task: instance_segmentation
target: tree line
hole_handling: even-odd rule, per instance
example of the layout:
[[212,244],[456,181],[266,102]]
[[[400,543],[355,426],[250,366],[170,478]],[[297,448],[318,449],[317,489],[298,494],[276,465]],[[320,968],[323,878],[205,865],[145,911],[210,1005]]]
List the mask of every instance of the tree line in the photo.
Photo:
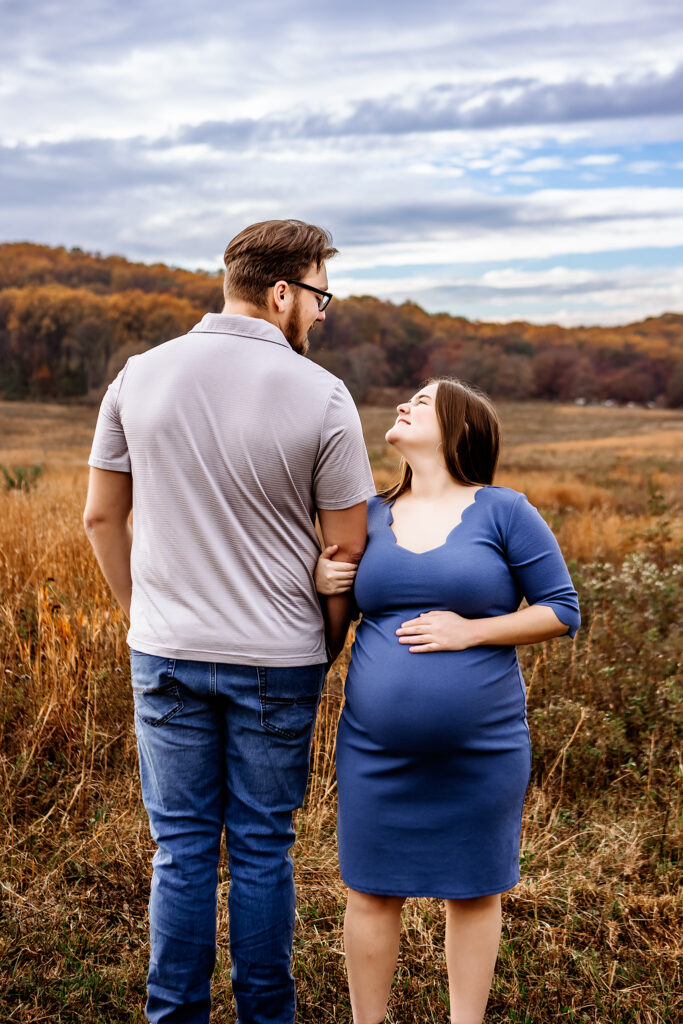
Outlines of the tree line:
[[[477,385],[496,398],[658,403],[674,407],[683,405],[683,315],[671,313],[623,327],[566,329],[555,325],[541,326],[520,322],[504,324],[484,323],[446,314],[429,314],[412,302],[397,305],[368,296],[336,300],[325,323],[312,335],[311,357],[344,380],[357,401],[364,401],[380,388],[414,388],[430,375],[451,374]],[[132,263],[121,257],[25,243],[0,244],[0,395],[5,398],[96,399],[130,354],[187,332],[206,313],[222,309],[222,275]]]

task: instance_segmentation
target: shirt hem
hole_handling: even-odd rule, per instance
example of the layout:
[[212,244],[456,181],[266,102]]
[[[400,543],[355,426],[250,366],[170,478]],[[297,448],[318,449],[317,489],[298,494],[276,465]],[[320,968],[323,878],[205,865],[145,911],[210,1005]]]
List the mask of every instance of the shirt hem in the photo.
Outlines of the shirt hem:
[[330,511],[348,508],[363,501],[367,501],[376,496],[376,491],[374,487],[371,489],[367,488],[356,495],[341,500],[336,502],[325,501],[321,502],[316,501],[316,507],[321,510],[329,510]]
[[315,665],[327,663],[327,656],[324,648],[313,654],[301,654],[288,656],[256,654],[231,651],[211,651],[200,649],[174,647],[154,644],[138,640],[129,632],[127,639],[129,647],[141,653],[164,658],[226,664],[235,664],[259,667],[291,667]]
[[580,621],[577,623],[573,621],[568,622],[563,618],[563,614],[569,617],[567,608],[551,600],[547,601],[540,600],[534,603],[539,606],[544,606],[552,609],[560,622],[564,625],[568,627],[568,632],[559,636],[558,639],[565,637],[574,638],[580,626]]
[[123,466],[119,463],[114,463],[108,460],[95,457],[90,457],[88,461],[88,465],[94,468],[98,468],[106,470],[131,474],[131,465]]

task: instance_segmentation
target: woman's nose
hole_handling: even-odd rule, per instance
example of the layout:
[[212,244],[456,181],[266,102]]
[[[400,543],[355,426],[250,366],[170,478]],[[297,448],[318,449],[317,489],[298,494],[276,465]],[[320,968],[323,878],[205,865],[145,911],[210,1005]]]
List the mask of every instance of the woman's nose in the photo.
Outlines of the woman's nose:
[[398,414],[406,413],[409,409],[409,403],[402,403],[396,406]]

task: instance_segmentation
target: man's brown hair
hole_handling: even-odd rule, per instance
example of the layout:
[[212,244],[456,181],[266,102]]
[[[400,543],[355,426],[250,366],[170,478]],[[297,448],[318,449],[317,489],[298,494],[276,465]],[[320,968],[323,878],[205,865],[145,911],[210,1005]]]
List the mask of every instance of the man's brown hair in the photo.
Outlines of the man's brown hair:
[[[441,430],[444,461],[451,476],[460,483],[468,485],[488,485],[492,483],[498,461],[500,444],[500,426],[497,414],[489,398],[483,392],[454,378],[441,377],[429,379],[424,387],[436,383],[435,410]],[[402,458],[398,483],[382,492],[383,500],[388,503],[410,488],[413,471],[406,461]]]
[[332,245],[331,235],[325,229],[294,219],[259,222],[248,226],[232,239],[225,250],[224,259],[226,267],[224,282],[225,299],[239,299],[263,308],[267,288],[280,280],[298,280],[314,265],[319,270],[324,263],[339,251]]

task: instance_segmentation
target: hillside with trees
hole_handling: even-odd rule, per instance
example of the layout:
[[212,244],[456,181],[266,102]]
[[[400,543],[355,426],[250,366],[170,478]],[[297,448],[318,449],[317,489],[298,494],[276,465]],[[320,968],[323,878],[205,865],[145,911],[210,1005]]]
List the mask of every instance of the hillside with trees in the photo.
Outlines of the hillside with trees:
[[[414,303],[394,304],[365,296],[335,301],[324,325],[312,336],[311,357],[342,378],[359,402],[380,388],[413,388],[428,376],[447,373],[477,384],[496,398],[630,402],[683,406],[683,314],[670,313],[622,327],[565,328],[516,322],[507,324],[485,323],[443,314],[430,315]],[[219,312],[222,306],[222,275],[128,262],[125,258],[25,243],[0,244],[0,398],[96,399],[130,355],[186,332],[208,311]]]

